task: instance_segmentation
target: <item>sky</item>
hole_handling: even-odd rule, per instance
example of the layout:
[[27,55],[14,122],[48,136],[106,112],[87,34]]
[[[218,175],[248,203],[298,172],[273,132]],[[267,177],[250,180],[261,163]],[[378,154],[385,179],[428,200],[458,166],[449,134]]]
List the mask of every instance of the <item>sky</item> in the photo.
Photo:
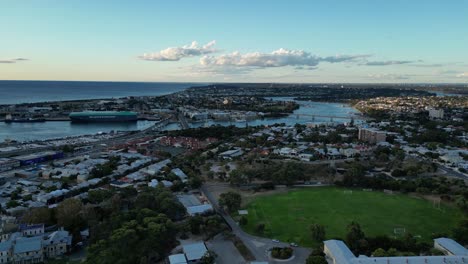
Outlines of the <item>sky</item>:
[[464,0],[323,0],[286,1],[240,0],[232,1],[190,0],[165,1],[75,0],[0,0],[0,80],[46,80],[208,82],[284,82],[307,83],[321,82],[378,83],[468,83],[468,1]]

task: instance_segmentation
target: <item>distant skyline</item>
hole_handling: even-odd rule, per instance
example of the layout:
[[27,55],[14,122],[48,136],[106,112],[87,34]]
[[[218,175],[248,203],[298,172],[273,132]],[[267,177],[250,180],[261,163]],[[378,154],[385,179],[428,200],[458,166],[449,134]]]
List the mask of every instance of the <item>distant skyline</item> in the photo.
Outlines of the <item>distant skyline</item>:
[[49,0],[2,0],[0,4],[0,80],[46,80],[176,82],[371,82],[426,83],[468,83],[468,1],[405,0],[277,1],[147,1],[73,0],[69,1]]

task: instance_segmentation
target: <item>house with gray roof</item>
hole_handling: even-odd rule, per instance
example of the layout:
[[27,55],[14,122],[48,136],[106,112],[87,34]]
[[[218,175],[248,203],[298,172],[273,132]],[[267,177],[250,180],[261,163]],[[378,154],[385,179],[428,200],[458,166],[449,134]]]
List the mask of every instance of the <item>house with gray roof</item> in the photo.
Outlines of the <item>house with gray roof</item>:
[[22,226],[20,229],[21,232],[10,233],[8,240],[4,241],[0,243],[0,263],[13,263],[17,264],[30,263],[42,263],[47,258],[55,258],[68,252],[72,243],[72,237],[68,231],[60,230],[50,233],[40,233],[36,235],[28,235],[28,233],[24,233],[25,230],[34,230],[40,227],[42,225],[36,225],[32,226]]
[[13,263],[40,263],[44,261],[42,246],[42,236],[37,236],[35,237],[21,237],[17,238],[13,246]]
[[53,232],[45,237],[44,236],[43,245],[43,249],[46,257],[49,258],[55,258],[59,256],[61,256],[68,252],[71,247],[72,243],[72,237],[69,233],[68,231],[60,230],[58,231]]
[[0,263],[8,263],[10,260],[11,262],[12,248],[12,242],[10,241],[0,242]]

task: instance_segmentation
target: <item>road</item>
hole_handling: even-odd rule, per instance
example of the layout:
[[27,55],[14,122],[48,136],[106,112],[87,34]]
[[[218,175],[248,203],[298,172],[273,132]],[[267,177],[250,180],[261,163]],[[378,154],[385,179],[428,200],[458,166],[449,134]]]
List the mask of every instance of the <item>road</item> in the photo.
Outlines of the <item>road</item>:
[[443,165],[438,165],[438,168],[443,171],[448,175],[452,177],[459,178],[464,180],[468,180],[468,176],[462,173],[456,171]]
[[178,115],[177,116],[180,123],[182,127],[182,129],[189,129],[190,127],[187,121],[185,115],[184,117],[183,113],[178,113]]
[[205,184],[201,188],[201,190],[216,210],[225,220],[227,224],[231,227],[232,231],[245,245],[251,252],[257,261],[267,261],[270,263],[305,263],[306,259],[310,254],[311,250],[306,248],[298,247],[294,247],[294,258],[289,261],[284,261],[278,262],[271,259],[268,255],[268,250],[273,247],[285,247],[290,245],[288,243],[278,242],[273,242],[271,239],[258,237],[248,234],[241,229],[231,216],[227,214],[222,210],[220,210],[217,200],[214,196],[208,189]]
[[[445,172],[446,176],[448,176],[461,179],[464,180],[468,180],[468,175],[464,174],[446,166],[437,162],[435,162],[437,165],[438,169],[443,170],[441,171]],[[421,161],[429,161],[433,162],[434,161],[426,158],[424,158],[418,155],[411,155],[412,157],[417,159]]]

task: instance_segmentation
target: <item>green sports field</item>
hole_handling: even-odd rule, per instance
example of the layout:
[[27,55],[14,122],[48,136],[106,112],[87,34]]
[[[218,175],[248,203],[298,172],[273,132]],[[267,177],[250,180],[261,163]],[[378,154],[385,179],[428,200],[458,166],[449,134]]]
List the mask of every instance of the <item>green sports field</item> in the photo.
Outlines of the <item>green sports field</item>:
[[313,223],[319,223],[325,226],[327,238],[344,238],[346,227],[352,220],[357,221],[368,236],[383,234],[394,236],[394,228],[404,228],[408,232],[426,241],[430,241],[431,233],[449,233],[461,218],[462,214],[458,209],[442,205],[434,207],[433,203],[426,200],[399,194],[388,194],[381,192],[371,192],[359,190],[346,191],[345,189],[328,187],[313,188],[296,190],[286,193],[259,197],[248,204],[248,223],[244,228],[248,233],[260,235],[254,230],[258,223],[265,223],[266,229],[262,236],[279,239],[285,242],[295,242],[305,246],[313,245],[310,235],[309,226]]

